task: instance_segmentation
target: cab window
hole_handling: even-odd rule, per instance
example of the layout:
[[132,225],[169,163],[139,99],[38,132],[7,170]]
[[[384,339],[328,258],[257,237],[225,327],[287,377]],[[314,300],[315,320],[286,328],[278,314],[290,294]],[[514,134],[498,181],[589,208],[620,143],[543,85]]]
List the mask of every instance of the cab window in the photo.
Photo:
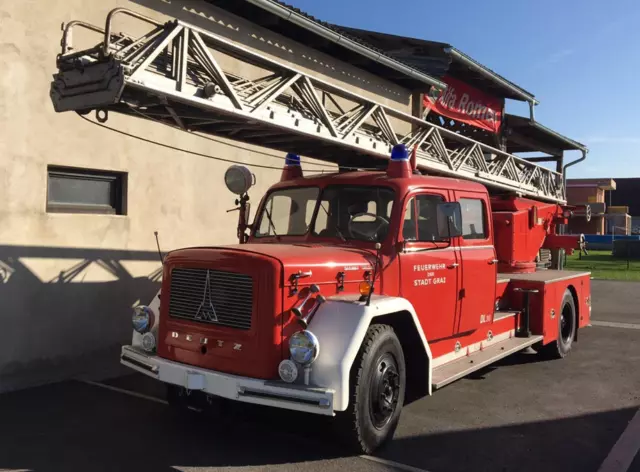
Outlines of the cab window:
[[463,239],[487,239],[486,220],[486,214],[483,200],[479,199],[463,198],[459,199],[462,216],[462,233]]
[[404,218],[403,227],[403,238],[408,241],[428,242],[441,241],[447,237],[441,233],[440,228],[446,228],[446,224],[439,224],[438,218],[437,205],[445,200],[439,195],[419,195],[411,198],[407,205]]

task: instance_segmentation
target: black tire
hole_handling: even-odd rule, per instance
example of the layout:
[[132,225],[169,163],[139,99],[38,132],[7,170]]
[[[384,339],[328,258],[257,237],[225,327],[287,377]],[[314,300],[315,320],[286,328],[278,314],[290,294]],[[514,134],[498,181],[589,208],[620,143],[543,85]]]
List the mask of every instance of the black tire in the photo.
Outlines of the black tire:
[[406,372],[404,356],[401,344],[391,326],[378,324],[370,326],[351,370],[350,387],[351,401],[346,411],[338,414],[335,420],[337,431],[351,451],[361,453],[370,454],[392,438],[398,423],[404,400],[406,384]]
[[557,317],[558,323],[558,336],[557,340],[545,346],[534,346],[535,350],[547,358],[554,359],[561,359],[567,356],[572,348],[575,337],[577,326],[577,320],[575,302],[569,289],[567,289],[564,294],[560,309]]

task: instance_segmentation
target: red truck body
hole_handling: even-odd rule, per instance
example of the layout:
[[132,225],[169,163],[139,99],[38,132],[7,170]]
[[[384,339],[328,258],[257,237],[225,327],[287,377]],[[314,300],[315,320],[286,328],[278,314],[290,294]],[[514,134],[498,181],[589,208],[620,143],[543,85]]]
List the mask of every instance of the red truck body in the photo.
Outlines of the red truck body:
[[[395,194],[388,235],[380,245],[381,267],[376,285],[376,293],[408,300],[414,307],[434,358],[481,349],[484,341],[507,333],[511,336],[521,328],[525,296],[513,289],[539,290],[531,299],[529,313],[531,333],[543,335],[543,345],[552,342],[558,337],[558,320],[556,316],[566,289],[573,294],[581,328],[589,323],[589,275],[553,270],[535,271],[535,257],[564,215],[561,206],[522,199],[490,197],[484,186],[468,181],[406,173],[396,176],[391,172],[351,172],[304,177],[285,168],[283,180],[272,187],[269,193],[284,189],[316,187],[321,190],[336,185],[390,188]],[[217,371],[263,379],[278,379],[278,363],[289,356],[288,344],[290,336],[301,328],[291,309],[311,285],[317,285],[325,296],[358,294],[362,282],[370,280],[376,257],[375,243],[312,235],[255,237],[255,227],[246,244],[232,246],[184,249],[170,253],[165,262],[162,292],[161,313],[159,331],[158,354],[166,359]],[[253,280],[252,317],[250,328],[245,330],[172,317],[170,302],[174,296],[184,297],[192,293],[177,284],[181,294],[172,294],[172,272],[177,268],[205,268],[247,275]],[[404,239],[402,229],[409,201],[419,195],[434,195],[449,203],[472,198],[483,205],[485,229],[483,236],[469,239],[459,236],[445,242],[417,242]],[[562,245],[576,247],[579,239],[564,237]],[[265,198],[257,213],[263,213]]]
[[[536,164],[541,158],[524,158],[508,152],[502,135],[500,149],[471,138],[474,134],[443,126],[375,101],[180,20],[163,23],[119,7],[108,14],[104,29],[74,20],[65,26],[50,94],[55,111],[96,112],[96,119],[104,124],[110,111],[149,119],[190,131],[229,138],[346,166],[379,165],[390,157],[386,171],[358,171],[303,177],[298,155],[288,153],[280,179],[261,200],[253,225],[248,222],[248,192],[254,179],[249,169],[235,165],[224,174],[227,188],[239,196],[238,245],[179,249],[165,257],[162,288],[149,305],[134,306],[132,343],[122,348],[121,363],[166,384],[169,404],[183,406],[199,395],[210,405],[221,398],[336,417],[337,432],[358,451],[370,454],[393,435],[406,396],[425,395],[506,356],[530,347],[541,354],[559,358],[566,356],[577,339],[577,329],[590,323],[590,274],[562,270],[563,254],[580,246],[580,238],[558,231],[574,211],[565,206],[564,170],[586,158],[586,148],[535,123],[533,112],[526,126],[562,142],[558,149],[580,149],[584,157],[562,167],[562,151],[541,159],[556,162],[556,171]],[[112,19],[127,15],[153,28],[141,37],[113,33]],[[74,50],[70,41],[74,26],[100,33],[102,41],[89,49]],[[220,54],[246,64],[251,78],[225,72],[216,59]]]
[[254,224],[247,224],[247,191],[253,178],[247,169],[233,166],[225,177],[230,190],[239,189],[238,245],[174,250],[165,257],[162,288],[149,307],[135,307],[133,345],[123,347],[121,363],[166,383],[170,404],[188,404],[201,393],[210,405],[219,397],[337,417],[338,433],[360,452],[372,453],[393,435],[405,397],[425,395],[515,352],[530,348],[549,357],[564,358],[577,340],[578,329],[590,324],[590,273],[550,269],[543,256],[544,250],[553,255],[551,264],[560,267],[563,253],[579,247],[580,237],[557,234],[557,228],[571,216],[570,210],[560,205],[508,195],[492,195],[480,183],[418,174],[404,147],[394,150],[386,172],[349,172],[303,177],[297,156],[288,156],[280,182],[272,186],[259,205]]

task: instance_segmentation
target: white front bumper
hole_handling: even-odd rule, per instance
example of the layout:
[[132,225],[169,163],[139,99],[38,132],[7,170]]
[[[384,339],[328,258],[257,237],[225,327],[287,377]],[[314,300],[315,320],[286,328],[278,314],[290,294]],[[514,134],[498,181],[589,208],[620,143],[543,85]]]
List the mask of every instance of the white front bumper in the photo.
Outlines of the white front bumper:
[[334,390],[287,384],[280,381],[272,381],[242,377],[199,368],[167,360],[147,353],[132,346],[123,346],[121,354],[121,363],[137,371],[164,382],[213,395],[234,400],[324,415],[333,415]]

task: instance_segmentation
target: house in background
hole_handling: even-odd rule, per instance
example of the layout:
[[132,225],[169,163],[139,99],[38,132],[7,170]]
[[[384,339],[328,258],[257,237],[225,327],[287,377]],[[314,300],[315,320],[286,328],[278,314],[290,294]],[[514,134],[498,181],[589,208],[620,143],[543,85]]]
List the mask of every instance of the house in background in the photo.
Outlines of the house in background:
[[[613,179],[601,178],[594,179],[568,179],[566,184],[567,200],[569,205],[590,205],[592,214],[591,220],[587,222],[584,218],[573,218],[569,220],[568,228],[568,232],[574,234],[580,233],[589,234],[602,235],[607,234],[606,215],[607,206],[605,197],[611,194],[616,188],[616,183]],[[608,190],[609,194],[605,194]]]
[[621,235],[640,234],[640,178],[596,178],[592,179],[567,179],[567,199],[569,205],[580,205],[587,204],[591,205],[592,218],[590,222],[579,219],[571,219],[567,229],[571,233],[580,233],[596,235]]

